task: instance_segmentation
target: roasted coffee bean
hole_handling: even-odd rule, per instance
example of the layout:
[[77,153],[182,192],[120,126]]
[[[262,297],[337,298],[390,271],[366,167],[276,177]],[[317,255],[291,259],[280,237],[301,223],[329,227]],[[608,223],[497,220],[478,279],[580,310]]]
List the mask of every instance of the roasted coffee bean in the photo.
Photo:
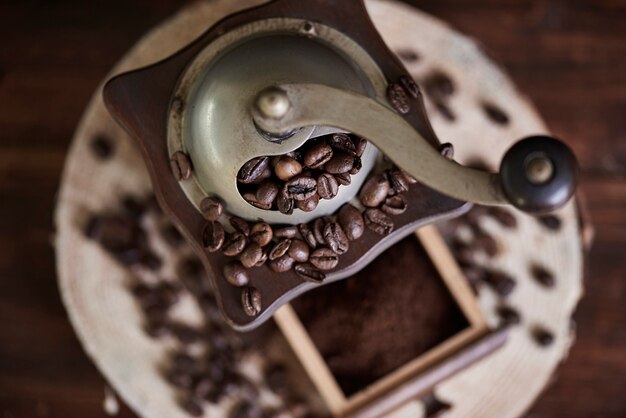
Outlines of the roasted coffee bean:
[[292,269],[294,261],[289,255],[284,255],[274,260],[269,262],[269,268],[273,271],[279,273],[283,273],[288,271]]
[[443,72],[437,71],[428,76],[424,81],[423,85],[424,85],[426,93],[434,99],[441,99],[451,95],[455,92],[455,86],[452,80],[445,74]]
[[202,406],[199,400],[198,400],[193,397],[185,397],[180,402],[180,406],[185,412],[194,417],[201,417],[204,413]]
[[410,184],[415,184],[418,182],[417,179],[407,172],[407,171],[400,169],[406,179],[409,183]]
[[194,382],[193,389],[193,395],[201,399],[205,399],[211,392],[215,386],[214,382],[208,377],[205,376],[198,379]]
[[317,207],[319,203],[320,198],[318,194],[315,194],[309,198],[305,200],[296,201],[296,207],[304,212],[310,212],[314,211]]
[[374,208],[382,204],[386,198],[390,190],[390,185],[386,175],[380,174],[372,177],[363,185],[359,195],[360,202],[366,207]]
[[220,198],[216,197],[206,197],[200,204],[200,209],[205,219],[211,221],[217,221],[223,213],[224,207],[224,203]]
[[560,230],[562,222],[561,222],[560,218],[554,215],[546,215],[544,216],[540,216],[536,218],[539,223],[546,228],[551,231],[556,231]]
[[256,243],[252,243],[245,248],[245,250],[241,254],[239,258],[241,262],[244,267],[249,269],[257,265],[261,260],[263,256],[263,249]]
[[238,181],[244,184],[251,184],[266,176],[267,175],[266,171],[269,167],[269,157],[259,157],[251,160],[244,164],[238,173],[237,177]]
[[317,182],[314,178],[302,175],[292,179],[286,183],[286,188],[288,195],[297,201],[307,200],[308,199],[317,193]]
[[291,244],[291,240],[289,239],[283,239],[274,245],[272,249],[269,253],[269,261],[273,261],[285,255],[289,249],[289,248]]
[[287,371],[287,368],[283,364],[277,363],[271,363],[265,370],[263,376],[264,376],[264,380],[272,392],[280,396],[284,396],[288,394],[291,388],[289,382]]
[[255,193],[244,193],[242,197],[246,200],[246,202],[255,207],[259,209],[266,210],[270,210],[272,205],[270,204],[272,203],[259,202],[257,198]]
[[439,150],[440,154],[445,158],[449,160],[453,160],[454,158],[454,148],[453,144],[449,143],[444,143],[440,145]]
[[309,258],[309,262],[315,267],[322,271],[326,271],[334,269],[338,265],[339,261],[339,257],[337,253],[328,248],[322,247],[312,252]]
[[286,186],[279,194],[276,201],[278,210],[282,213],[288,215],[292,214],[295,207],[295,202],[293,198],[288,194]]
[[326,276],[325,274],[311,264],[308,263],[304,264],[297,264],[294,270],[299,277],[307,281],[315,283],[322,283]]
[[337,179],[332,175],[328,173],[323,173],[318,177],[317,182],[317,192],[320,198],[328,200],[332,199],[336,196],[338,192],[339,186]]
[[206,290],[207,280],[206,273],[202,264],[199,259],[194,256],[187,256],[180,260],[176,268],[176,272],[178,276],[191,292],[197,294],[201,294]]
[[516,325],[521,322],[521,318],[518,312],[514,309],[510,307],[506,306],[499,306],[496,310],[499,317],[500,317],[504,324],[509,325]]
[[387,235],[392,232],[394,228],[394,224],[387,214],[378,209],[367,209],[364,213],[364,217],[366,226],[371,230],[375,232],[380,235]]
[[184,352],[177,352],[171,358],[174,369],[191,373],[191,372],[195,372],[198,367],[198,361],[192,357],[188,354]]
[[298,175],[302,172],[302,165],[296,159],[285,156],[281,156],[277,161],[274,167],[275,174],[280,180],[287,181]]
[[324,228],[327,222],[327,219],[322,217],[323,218],[318,218],[314,220],[312,228],[313,233],[318,244],[323,245],[325,245],[324,232]]
[[261,222],[254,225],[251,230],[250,235],[250,239],[254,242],[263,247],[270,243],[273,237],[273,230],[269,224]]
[[332,135],[329,141],[330,146],[334,149],[340,151],[345,152],[352,155],[356,155],[356,149],[354,143],[348,135],[342,133],[338,133]]
[[122,199],[121,204],[123,210],[125,214],[136,220],[140,219],[142,215],[146,212],[146,204],[133,196],[127,195]]
[[364,218],[360,211],[352,205],[348,203],[343,206],[338,213],[337,221],[338,221],[347,238],[351,241],[357,240],[363,235],[365,228]]
[[485,278],[485,282],[491,286],[494,290],[498,294],[503,297],[506,297],[510,295],[516,287],[516,283],[514,279],[508,275],[502,272],[491,271],[486,274]]
[[298,234],[298,228],[295,226],[289,226],[285,227],[279,228],[274,231],[274,236],[277,238],[295,238]]
[[177,180],[180,181],[188,180],[191,176],[192,172],[192,168],[191,161],[186,153],[180,151],[176,151],[171,157],[170,162],[170,166],[172,173]]
[[147,335],[154,339],[160,338],[168,334],[169,330],[167,322],[165,319],[152,319],[147,321],[147,323],[144,328]]
[[542,327],[535,327],[532,331],[532,335],[537,344],[542,347],[546,347],[552,345],[554,341],[554,337],[553,333]]
[[140,256],[139,263],[149,270],[153,271],[157,271],[162,267],[163,263],[162,259],[153,252],[151,251],[143,251]]
[[202,242],[204,247],[210,252],[214,252],[219,251],[223,244],[225,240],[225,233],[221,223],[217,222],[208,222],[205,227],[202,234]]
[[416,99],[420,97],[420,91],[418,86],[411,76],[404,75],[399,78],[400,83],[405,90],[412,98]]
[[408,205],[405,199],[402,195],[392,196],[387,198],[381,208],[382,211],[389,215],[395,216],[403,214],[408,209]]
[[517,227],[517,219],[512,213],[505,209],[494,207],[490,207],[487,212],[489,216],[493,217],[499,224],[507,228],[511,228],[512,229]]
[[354,144],[355,148],[355,152],[356,156],[361,157],[364,153],[367,146],[367,140],[363,138],[356,136],[352,135],[351,138]]
[[554,287],[556,282],[554,275],[544,267],[540,266],[541,265],[533,264],[530,269],[532,277],[540,284],[545,287],[550,288]]
[[256,263],[255,267],[260,267],[264,265],[267,261],[269,258],[269,251],[270,251],[269,247],[263,248],[263,249],[261,257],[257,263]]
[[360,157],[356,156],[355,155],[353,166],[348,173],[351,175],[355,175],[359,173],[362,167],[362,161]]
[[249,279],[248,274],[245,268],[240,261],[234,261],[227,264],[224,268],[224,275],[227,281],[232,285],[236,287],[241,287],[245,286],[249,283]]
[[339,185],[343,185],[346,186],[351,184],[351,175],[348,173],[339,173],[341,174],[337,174],[334,176],[339,184]]
[[236,233],[229,234],[222,247],[222,253],[227,256],[232,257],[237,256],[242,253],[246,246],[247,242],[246,237],[242,234],[235,232]]
[[171,325],[171,331],[172,335],[176,337],[183,345],[190,345],[198,342],[202,340],[205,334],[199,329],[188,326],[180,323],[176,323]]
[[115,255],[120,254],[127,250],[132,250],[137,248],[145,238],[145,235],[138,224],[134,220],[121,216],[113,215],[111,216],[94,216],[88,221],[84,232],[87,237],[96,241],[106,250]]
[[404,88],[399,84],[395,83],[391,83],[388,87],[387,92],[387,97],[389,102],[394,109],[399,113],[404,114],[408,113],[411,109],[409,97]]
[[98,159],[102,160],[106,160],[110,158],[113,154],[114,150],[113,144],[110,138],[100,134],[91,139],[90,144],[90,148],[92,152]]
[[337,152],[324,166],[325,171],[332,174],[338,174],[347,173],[353,168],[355,161],[355,156],[345,152]]
[[159,231],[161,236],[167,244],[174,248],[178,248],[185,242],[184,238],[176,227],[172,224],[168,222],[164,225],[160,227]]
[[320,142],[309,149],[304,156],[304,165],[309,168],[316,169],[320,168],[330,160],[333,156],[333,150],[331,146],[325,143]]
[[338,222],[330,222],[325,225],[323,232],[325,242],[327,246],[335,252],[340,255],[344,254],[348,251],[349,247],[349,241],[345,233],[341,227]]
[[304,241],[297,239],[292,239],[291,244],[288,251],[288,255],[292,258],[297,262],[302,263],[308,261],[310,250],[309,246]]
[[246,401],[240,401],[232,407],[228,415],[228,418],[262,418],[263,413],[260,407],[257,403]]
[[401,170],[396,168],[394,168],[387,171],[387,177],[390,185],[396,194],[401,194],[406,193],[409,189],[410,184],[409,181]]
[[229,219],[230,224],[236,232],[238,232],[242,234],[246,237],[248,237],[250,233],[250,227],[247,221],[239,217],[233,216],[232,215]]
[[251,317],[257,316],[261,312],[262,306],[262,300],[261,293],[255,288],[251,287],[243,288],[241,300],[243,309],[245,314]]
[[489,119],[499,125],[507,125],[509,122],[509,118],[507,114],[501,109],[495,105],[490,103],[482,103],[483,110]]
[[276,199],[279,192],[279,187],[274,183],[270,181],[266,181],[259,186],[256,193],[256,197],[257,201],[263,204],[269,205],[271,207]]
[[474,245],[478,248],[485,252],[488,256],[493,257],[498,255],[500,251],[500,247],[498,243],[495,238],[488,234],[482,231],[476,233],[476,236],[474,240]]
[[299,224],[298,227],[300,233],[304,240],[310,248],[315,249],[317,246],[317,241],[315,235],[311,229],[307,224]]
[[183,389],[188,389],[192,387],[193,381],[193,377],[191,373],[181,370],[176,369],[165,372],[165,378],[172,386]]

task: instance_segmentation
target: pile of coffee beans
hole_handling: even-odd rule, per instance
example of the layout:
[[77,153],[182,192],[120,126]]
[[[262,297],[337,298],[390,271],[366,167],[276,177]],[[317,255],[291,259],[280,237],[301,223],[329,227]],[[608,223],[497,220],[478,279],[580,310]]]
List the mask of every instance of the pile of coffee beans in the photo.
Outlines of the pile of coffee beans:
[[[289,382],[286,367],[280,362],[264,357],[262,379],[249,377],[240,367],[244,358],[259,349],[259,340],[254,340],[256,347],[252,347],[249,340],[229,328],[221,316],[208,279],[200,260],[193,254],[178,231],[160,210],[153,197],[143,198],[128,196],[121,200],[118,211],[90,215],[84,226],[84,235],[96,242],[118,262],[129,268],[129,292],[133,295],[142,314],[146,335],[156,340],[168,340],[173,348],[162,365],[162,377],[177,390],[179,405],[191,416],[202,416],[207,405],[218,404],[227,398],[233,405],[228,415],[233,418],[246,417],[303,417],[314,416],[309,406]],[[192,326],[178,320],[173,313],[175,307],[184,298],[191,298],[203,314],[203,322]],[[182,254],[176,260],[177,279],[161,278],[165,262],[156,252],[151,243],[156,239],[169,245],[173,254]],[[279,406],[264,406],[259,397],[262,391],[270,391],[280,399]],[[207,204],[205,208],[212,216],[221,215],[221,207]],[[294,247],[292,254],[299,250]]]
[[240,192],[245,200],[255,207],[265,210],[277,210],[284,214],[292,214],[295,208],[309,213],[314,210],[322,199],[329,200],[337,196],[339,187],[351,184],[351,177],[359,172],[362,166],[361,158],[367,146],[367,140],[350,134],[337,133],[309,140],[299,149],[284,155],[271,157],[263,156],[250,160],[239,170],[237,178]]

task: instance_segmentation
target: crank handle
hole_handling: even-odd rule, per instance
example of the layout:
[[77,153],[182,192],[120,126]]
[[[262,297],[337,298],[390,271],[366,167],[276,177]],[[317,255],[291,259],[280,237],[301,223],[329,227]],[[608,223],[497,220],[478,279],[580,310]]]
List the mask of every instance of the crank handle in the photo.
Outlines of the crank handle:
[[528,213],[541,213],[555,210],[566,204],[574,193],[578,169],[576,160],[570,149],[558,140],[545,136],[536,136],[523,139],[507,151],[501,163],[500,172],[495,174],[462,166],[444,157],[435,149],[400,115],[382,103],[363,95],[319,84],[286,84],[278,87],[270,87],[259,94],[251,110],[254,120],[258,127],[268,133],[279,136],[305,126],[330,126],[354,133],[369,140],[399,166],[423,184],[446,195],[461,200],[489,206],[510,204]]

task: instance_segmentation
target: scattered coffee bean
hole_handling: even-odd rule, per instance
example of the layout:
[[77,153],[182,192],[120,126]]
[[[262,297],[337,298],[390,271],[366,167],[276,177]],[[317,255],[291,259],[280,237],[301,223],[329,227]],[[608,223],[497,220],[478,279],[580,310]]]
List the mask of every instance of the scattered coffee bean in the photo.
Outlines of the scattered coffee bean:
[[206,197],[200,204],[200,209],[205,219],[209,221],[217,221],[223,213],[224,207],[224,203],[220,198],[216,197]]
[[475,227],[475,235],[474,244],[476,248],[480,249],[485,252],[488,256],[493,257],[497,256],[500,251],[500,247],[498,243],[495,238],[481,230]]
[[103,160],[107,160],[113,155],[114,149],[111,139],[101,134],[92,138],[90,142],[90,148],[92,152],[98,159]]
[[341,174],[337,174],[334,176],[339,184],[339,185],[343,185],[346,186],[351,184],[351,175],[348,173],[339,173]]
[[401,60],[407,62],[407,63],[411,63],[419,61],[420,57],[418,53],[411,49],[401,49],[397,51],[396,52],[396,53]]
[[323,173],[318,177],[317,182],[317,192],[320,198],[328,200],[332,199],[338,194],[339,184],[336,178],[332,175],[328,173]]
[[289,248],[291,244],[291,240],[289,239],[284,239],[275,244],[274,246],[270,252],[269,253],[269,261],[273,261],[285,255],[289,249]]
[[283,273],[288,271],[292,269],[294,261],[289,255],[284,255],[274,260],[269,262],[269,268],[273,271],[279,273]]
[[202,241],[204,248],[211,252],[215,252],[219,251],[223,244],[225,240],[225,234],[224,230],[222,226],[219,222],[208,222],[205,227],[202,234]]
[[399,84],[395,83],[391,83],[388,87],[387,92],[387,97],[389,102],[394,109],[399,113],[404,114],[408,113],[411,109],[409,98],[404,88]]
[[358,239],[363,235],[365,228],[365,223],[362,213],[355,207],[348,203],[343,206],[338,213],[338,221],[347,238],[351,241],[354,241]]
[[178,248],[185,243],[185,239],[176,227],[172,224],[168,222],[159,229],[160,234],[164,241],[172,247],[174,248]]
[[356,155],[356,149],[355,144],[349,136],[341,133],[336,134],[332,135],[329,141],[330,146],[334,149],[343,152],[353,155]]
[[551,231],[556,231],[560,230],[562,221],[557,216],[553,215],[547,215],[545,216],[540,216],[536,218],[539,223],[546,228]]
[[353,166],[348,173],[348,174],[353,175],[355,175],[359,173],[362,167],[362,161],[360,157],[356,156],[354,158]]
[[317,207],[319,203],[320,198],[318,194],[315,194],[309,198],[305,200],[296,201],[296,207],[304,212],[310,212],[314,211]]
[[493,217],[499,224],[507,228],[511,228],[512,229],[517,227],[517,218],[509,211],[505,209],[496,207],[490,207],[487,212],[489,216]]
[[172,385],[178,388],[185,389],[190,389],[193,383],[193,376],[188,372],[176,369],[168,371],[165,375],[166,380]]
[[308,263],[304,264],[300,264],[296,265],[295,270],[296,274],[301,278],[307,281],[315,283],[322,283],[326,277],[325,274],[311,264]]
[[262,222],[254,225],[251,230],[250,235],[250,239],[255,242],[262,247],[264,247],[270,243],[273,237],[273,231],[270,225],[266,223]]
[[277,363],[270,363],[264,371],[264,379],[266,383],[272,392],[280,396],[288,395],[290,387],[288,379],[287,369],[283,364]]
[[328,248],[322,247],[312,252],[309,258],[309,262],[314,266],[320,270],[325,271],[331,270],[338,266],[339,261],[339,257],[337,253]]
[[496,310],[497,313],[502,320],[505,325],[516,325],[521,322],[521,318],[518,311],[510,307],[506,306],[499,306]]
[[314,178],[302,175],[297,177],[296,177],[286,183],[286,189],[290,197],[297,201],[307,200],[311,197],[316,194],[317,190],[317,182]]
[[[259,157],[251,160],[244,164],[244,165],[240,170],[237,177],[238,181],[244,184],[251,184],[266,176],[267,169],[269,169],[269,157]],[[271,169],[270,174],[271,176]]]
[[229,413],[228,418],[262,418],[262,411],[260,407],[256,403],[252,403],[247,401],[241,401],[234,405]]
[[146,204],[135,197],[127,195],[122,199],[121,204],[124,213],[130,217],[135,220],[139,220],[146,211]]
[[310,248],[315,249],[317,246],[317,241],[315,236],[313,232],[310,227],[306,224],[299,224],[298,227],[300,233],[304,240]]
[[453,160],[454,158],[454,146],[450,143],[444,143],[440,145],[439,150],[441,155],[445,158],[449,160]]
[[434,104],[439,113],[447,120],[453,123],[456,119],[456,115],[454,113],[447,104],[442,101],[434,101]]
[[270,210],[271,208],[271,204],[266,203],[258,201],[255,193],[244,193],[242,197],[246,200],[246,202],[255,207],[259,209],[266,210]]
[[191,177],[192,169],[191,161],[186,153],[181,151],[177,151],[171,156],[170,163],[171,170],[175,178],[179,181],[183,181],[187,180]]
[[345,152],[336,152],[333,156],[324,166],[324,168],[328,173],[332,174],[336,174],[347,173],[353,168],[355,161],[355,156]]
[[380,235],[387,235],[392,232],[394,228],[394,224],[387,214],[378,209],[367,209],[364,213],[364,217],[366,226],[371,230]]
[[314,220],[312,230],[316,240],[318,244],[323,245],[325,245],[324,230],[326,224],[328,220],[325,218],[318,218]]
[[540,284],[545,287],[550,288],[554,287],[556,282],[554,275],[544,267],[536,264],[533,264],[530,269],[532,277]]
[[436,71],[431,74],[425,79],[423,84],[425,89],[426,93],[430,96],[435,100],[440,100],[447,97],[452,95],[455,91],[455,86],[452,80],[447,75],[440,71]]
[[531,331],[534,339],[539,346],[543,347],[547,347],[553,344],[554,340],[554,336],[551,332],[546,329],[542,327],[536,327]]
[[229,234],[222,247],[222,251],[224,255],[231,257],[235,257],[242,253],[246,246],[247,242],[246,237],[242,234],[235,232],[236,233]]
[[493,104],[484,102],[482,103],[482,107],[485,113],[489,119],[499,125],[507,125],[509,122],[509,117],[504,111]]
[[208,397],[214,389],[215,385],[211,379],[207,377],[203,377],[194,382],[193,388],[193,395],[201,399],[206,399],[207,395]]
[[288,255],[292,258],[297,262],[302,263],[308,261],[310,250],[309,246],[303,241],[298,239],[292,239],[288,252]]
[[361,158],[364,153],[367,146],[367,140],[363,138],[359,137],[353,135],[352,138],[351,138],[354,144],[356,157],[357,156]]
[[242,295],[242,306],[244,310],[245,314],[251,317],[257,316],[261,312],[262,306],[262,300],[260,292],[255,288],[251,287],[243,288]]
[[396,168],[392,168],[386,172],[389,183],[394,192],[398,194],[406,193],[409,189],[410,184],[409,181],[401,170]]
[[509,296],[512,293],[516,286],[516,283],[514,279],[508,275],[502,272],[490,271],[492,272],[488,272],[485,278],[486,283],[490,285],[500,296],[505,297]]
[[286,226],[288,227],[284,227],[275,229],[274,233],[274,237],[279,238],[293,238],[297,237],[298,233],[298,228],[295,226]]
[[224,275],[227,281],[232,285],[236,287],[241,287],[245,286],[249,283],[249,279],[248,274],[245,268],[239,261],[234,261],[227,264],[224,268]]
[[256,263],[255,267],[259,267],[263,266],[266,263],[269,258],[269,247],[267,247],[263,249],[261,257],[257,263]]
[[250,229],[249,225],[247,221],[241,218],[235,216],[231,216],[229,220],[230,224],[234,229],[235,231],[240,233],[244,235],[246,237],[248,237],[250,233]]
[[333,150],[331,146],[325,143],[321,142],[313,146],[304,156],[304,165],[309,168],[316,169],[321,168],[325,164],[330,161],[333,156]]
[[381,210],[387,214],[395,216],[403,214],[407,209],[408,205],[405,199],[402,195],[396,195],[387,198],[381,207]]
[[377,207],[383,203],[389,193],[390,187],[389,181],[387,180],[386,176],[380,174],[372,177],[363,185],[359,195],[360,202],[366,207],[372,208]]
[[190,415],[194,417],[200,417],[205,413],[201,405],[200,401],[192,397],[186,397],[180,401],[180,405],[183,410]]
[[199,342],[203,337],[203,332],[200,330],[180,323],[176,323],[171,325],[171,331],[174,336],[184,345],[190,345]]
[[279,194],[277,198],[277,207],[280,212],[287,215],[291,215],[295,207],[295,202],[293,198],[289,194],[285,187]]
[[338,222],[330,222],[325,225],[323,232],[324,239],[327,246],[335,252],[340,255],[344,254],[348,251],[349,247],[349,241],[345,233],[341,227]]
[[284,156],[279,158],[274,168],[276,175],[280,180],[287,181],[298,175],[302,172],[302,165],[296,159],[289,157]]
[[255,195],[257,202],[265,206],[269,206],[271,208],[279,193],[279,187],[274,183],[270,181],[266,181],[260,185]]
[[258,244],[254,242],[249,245],[243,251],[240,256],[240,261],[244,267],[249,269],[256,266],[260,262],[263,257],[263,250]]
[[418,86],[411,76],[404,75],[399,78],[400,83],[405,90],[412,98],[416,99],[420,97],[420,91]]

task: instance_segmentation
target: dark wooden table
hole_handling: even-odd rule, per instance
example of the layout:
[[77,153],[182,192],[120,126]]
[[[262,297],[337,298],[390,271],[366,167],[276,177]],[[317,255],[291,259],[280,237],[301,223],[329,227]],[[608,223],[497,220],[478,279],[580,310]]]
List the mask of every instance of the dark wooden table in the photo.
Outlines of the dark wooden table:
[[[4,0],[0,5],[0,191],[0,418],[44,417],[79,418],[106,416],[102,408],[104,381],[83,352],[68,321],[58,293],[53,249],[51,245],[54,201],[65,156],[73,131],[90,96],[110,68],[141,34],[178,9],[182,2],[173,0],[118,0],[96,1]],[[528,414],[533,417],[581,417],[626,418],[626,0],[438,0],[411,0],[417,6],[452,23],[455,27],[479,40],[502,63],[519,85],[536,103],[552,130],[568,141],[580,158],[584,172],[582,184],[598,234],[589,258],[586,296],[577,311],[578,340],[567,363],[559,370],[558,380]],[[120,417],[135,416],[123,407]]]

